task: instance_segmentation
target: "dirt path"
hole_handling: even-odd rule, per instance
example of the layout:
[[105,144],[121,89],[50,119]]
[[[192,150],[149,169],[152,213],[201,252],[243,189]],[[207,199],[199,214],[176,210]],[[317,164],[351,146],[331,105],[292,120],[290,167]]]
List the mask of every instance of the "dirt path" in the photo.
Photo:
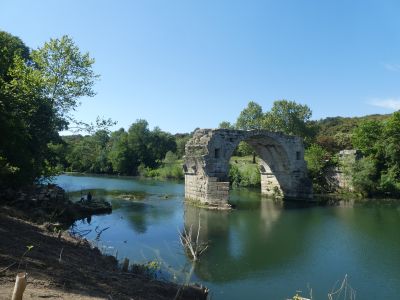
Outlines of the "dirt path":
[[[49,232],[43,227],[9,216],[6,210],[0,208],[0,299],[10,299],[20,260],[21,262],[20,270],[26,270],[28,274],[28,285],[24,294],[24,299],[144,299],[174,299],[179,289],[179,285],[149,279],[142,275],[125,272],[120,270],[114,257],[104,256],[96,249],[92,249],[88,243],[71,237],[67,234],[63,234],[59,239],[56,234]],[[206,299],[204,293],[199,289],[191,287],[186,287],[178,299]],[[33,247],[21,261],[21,257],[26,250],[28,245]],[[62,249],[61,261],[59,260]]]

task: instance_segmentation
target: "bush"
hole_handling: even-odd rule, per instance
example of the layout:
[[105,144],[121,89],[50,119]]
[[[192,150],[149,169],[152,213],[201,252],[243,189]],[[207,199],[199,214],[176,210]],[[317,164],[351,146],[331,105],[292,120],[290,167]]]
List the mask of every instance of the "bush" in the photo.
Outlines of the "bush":
[[380,178],[379,187],[378,187],[381,192],[392,195],[396,196],[400,195],[400,183],[397,175],[399,172],[398,168],[399,167],[395,166],[387,170],[387,172],[382,173]]
[[237,187],[241,185],[240,184],[242,180],[241,175],[239,169],[236,164],[231,164],[230,166],[229,175],[229,179],[230,183],[233,187]]
[[377,181],[378,183],[376,163],[373,159],[369,157],[365,157],[355,162],[355,163],[352,169],[352,182],[355,192],[358,192],[366,196],[370,196],[377,192]]
[[246,164],[239,166],[236,164],[231,164],[229,172],[229,181],[233,187],[256,187],[260,186],[261,182],[261,177],[260,172],[257,165],[253,164]]
[[170,179],[179,179],[179,180],[184,178],[184,174],[181,166],[178,160],[176,163],[170,164],[164,164],[164,165],[160,167],[155,169],[151,169],[150,167],[145,167],[144,165],[140,165],[138,169],[140,176],[145,177],[159,178]]
[[183,171],[181,166],[179,165],[181,164],[173,164],[169,165],[166,165],[156,170],[159,172],[158,177],[169,179],[183,179],[184,177]]
[[320,146],[316,144],[312,144],[305,152],[305,159],[307,163],[308,172],[311,179],[313,183],[313,187],[316,192],[328,192],[332,190],[329,184],[330,181],[328,177],[329,171],[335,164],[335,160],[331,156],[325,149]]

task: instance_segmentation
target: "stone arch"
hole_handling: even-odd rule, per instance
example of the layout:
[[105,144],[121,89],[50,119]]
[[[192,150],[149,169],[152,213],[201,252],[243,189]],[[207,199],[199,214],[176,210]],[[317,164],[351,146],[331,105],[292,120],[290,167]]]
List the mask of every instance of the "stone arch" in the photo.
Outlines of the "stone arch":
[[229,182],[228,178],[229,162],[233,152],[241,141],[245,141],[251,145],[260,158],[261,186],[261,192],[266,195],[294,199],[312,199],[312,186],[307,174],[307,168],[304,159],[304,148],[301,138],[280,133],[261,130],[248,131],[224,129],[198,129],[186,145],[184,170],[185,174],[185,198],[214,206],[228,206],[229,196]]

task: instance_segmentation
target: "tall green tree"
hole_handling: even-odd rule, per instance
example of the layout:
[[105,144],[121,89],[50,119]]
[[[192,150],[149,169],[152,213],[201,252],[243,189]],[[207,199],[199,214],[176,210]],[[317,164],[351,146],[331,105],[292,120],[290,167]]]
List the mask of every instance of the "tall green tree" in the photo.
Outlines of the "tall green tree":
[[93,88],[95,82],[99,75],[95,74],[93,69],[94,59],[90,57],[89,53],[82,53],[69,36],[65,35],[60,38],[52,39],[36,50],[32,51],[31,56],[36,68],[40,71],[40,75],[43,81],[42,92],[43,96],[50,100],[58,117],[65,121],[65,129],[69,122],[79,123],[69,113],[76,109],[79,104],[79,98],[84,96],[91,97],[95,95]]
[[[257,130],[262,129],[263,123],[264,113],[263,115],[262,107],[254,101],[250,101],[245,109],[242,110],[236,122],[236,128],[244,130]],[[236,152],[241,155],[246,155],[253,154],[253,163],[257,162],[256,161],[256,154],[252,148],[249,144],[243,141],[239,145],[238,149]]]
[[262,109],[260,105],[253,101],[250,101],[245,109],[242,110],[236,122],[236,127],[239,129],[245,130],[249,130],[262,129],[263,125],[263,121],[264,115]]
[[92,89],[93,83],[96,77],[92,69],[93,60],[89,58],[88,54],[82,54],[70,38],[66,37],[59,39],[52,40],[40,48],[29,53],[29,49],[23,44],[21,40],[9,34],[0,32],[0,126],[2,130],[0,141],[0,162],[1,172],[0,185],[13,186],[18,186],[30,183],[37,179],[50,176],[54,171],[54,163],[58,160],[52,159],[56,152],[49,145],[54,145],[60,142],[58,131],[67,128],[71,118],[69,112],[78,106],[78,99],[82,96],[92,96],[94,93]]
[[148,150],[150,155],[150,162],[147,162],[146,165],[152,168],[156,167],[160,165],[165,156],[167,152],[176,152],[177,146],[174,137],[170,134],[161,130],[159,127],[156,127],[151,131],[149,141],[147,145]]
[[376,155],[379,150],[379,142],[382,138],[384,126],[382,122],[375,120],[365,120],[358,125],[354,130],[352,134],[352,143],[355,148],[361,150],[365,156]]
[[359,192],[370,196],[376,194],[396,196],[400,196],[400,112],[395,112],[388,118],[367,120],[361,121],[352,133],[352,138],[353,146],[361,150],[365,157],[355,164],[352,174],[354,188]]
[[[151,156],[148,151],[147,144],[149,143],[150,135],[150,131],[148,127],[148,121],[140,119],[133,123],[130,127],[128,131],[128,144],[133,154],[134,166],[137,168],[141,164],[146,166],[151,163]],[[137,172],[135,169],[135,173]]]
[[312,128],[307,124],[310,119],[312,115],[311,109],[306,105],[302,105],[292,101],[283,100],[279,100],[274,102],[272,107],[270,111],[266,113],[264,118],[262,128],[273,131],[279,131],[289,135],[294,135],[299,136],[305,138],[309,138],[313,136]]
[[128,142],[128,134],[122,127],[121,129],[112,133],[110,139],[111,148],[109,153],[108,158],[111,164],[114,173],[130,175],[134,175],[136,171],[137,165],[136,167],[137,160],[134,154],[129,147]]

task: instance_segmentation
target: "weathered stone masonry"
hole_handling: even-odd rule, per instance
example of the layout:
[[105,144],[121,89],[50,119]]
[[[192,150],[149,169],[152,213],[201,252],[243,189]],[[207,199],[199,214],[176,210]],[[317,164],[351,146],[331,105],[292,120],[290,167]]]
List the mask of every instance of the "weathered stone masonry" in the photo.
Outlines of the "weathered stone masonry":
[[228,177],[230,157],[240,142],[245,141],[251,145],[260,158],[261,186],[261,192],[265,195],[296,199],[312,199],[312,185],[307,176],[307,168],[304,159],[304,149],[302,141],[299,137],[285,135],[281,133],[258,130],[249,131],[222,129],[199,129],[194,134],[191,140],[186,144],[184,169],[185,173],[185,198],[198,201],[204,204],[216,206],[227,206],[229,198],[229,182]]

